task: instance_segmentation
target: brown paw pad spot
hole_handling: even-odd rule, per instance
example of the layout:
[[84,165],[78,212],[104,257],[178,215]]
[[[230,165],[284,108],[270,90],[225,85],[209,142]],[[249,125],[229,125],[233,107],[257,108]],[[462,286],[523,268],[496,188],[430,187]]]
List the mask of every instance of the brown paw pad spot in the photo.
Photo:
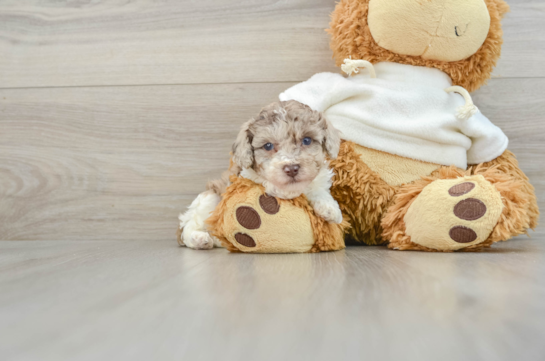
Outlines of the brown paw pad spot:
[[256,247],[256,243],[252,237],[246,234],[241,233],[237,233],[235,236],[236,241],[240,244],[246,247],[252,248]]
[[456,242],[459,243],[470,243],[476,240],[477,238],[477,234],[472,229],[462,226],[456,226],[451,229],[449,233],[450,237]]
[[468,193],[475,188],[475,184],[470,182],[466,182],[454,186],[450,188],[448,192],[451,196],[456,197],[461,196]]
[[465,220],[471,221],[476,220],[484,216],[487,210],[486,206],[482,201],[473,198],[469,198],[459,202],[454,208],[454,214],[459,218]]
[[273,215],[278,213],[280,209],[280,206],[276,198],[265,194],[260,196],[259,201],[261,208],[268,214]]
[[242,206],[244,207],[239,207],[236,211],[236,219],[241,225],[247,229],[253,230],[258,229],[261,225],[261,220],[259,215],[256,210],[252,208],[247,206]]

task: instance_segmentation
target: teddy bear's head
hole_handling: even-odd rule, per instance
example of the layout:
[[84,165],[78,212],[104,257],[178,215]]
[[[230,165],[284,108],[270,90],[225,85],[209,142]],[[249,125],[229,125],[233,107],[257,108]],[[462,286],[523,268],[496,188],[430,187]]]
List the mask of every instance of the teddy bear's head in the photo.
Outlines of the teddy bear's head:
[[337,65],[340,66],[346,58],[361,59],[375,63],[384,61],[437,68],[448,74],[455,85],[459,85],[470,91],[476,90],[489,79],[501,52],[502,39],[501,18],[510,9],[503,0],[341,0],[333,13],[329,31],[332,37],[331,45]]

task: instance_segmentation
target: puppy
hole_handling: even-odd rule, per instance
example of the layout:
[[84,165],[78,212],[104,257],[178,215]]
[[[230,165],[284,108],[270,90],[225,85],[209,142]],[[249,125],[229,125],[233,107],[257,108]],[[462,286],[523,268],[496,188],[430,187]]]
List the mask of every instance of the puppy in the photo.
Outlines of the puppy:
[[180,215],[179,243],[194,249],[208,249],[221,246],[220,242],[208,233],[204,222],[215,209],[229,183],[229,176],[235,174],[263,185],[268,195],[284,199],[292,199],[304,194],[308,199],[316,214],[329,222],[342,223],[342,214],[338,204],[329,193],[332,182],[333,172],[328,166],[327,157],[334,160],[338,155],[340,144],[340,133],[325,118],[322,113],[313,110],[307,106],[295,101],[286,101],[272,104],[262,109],[259,115],[243,125],[233,146],[232,153],[232,165],[228,171],[223,174],[222,179],[208,183],[206,192],[200,194],[189,207],[187,212]]

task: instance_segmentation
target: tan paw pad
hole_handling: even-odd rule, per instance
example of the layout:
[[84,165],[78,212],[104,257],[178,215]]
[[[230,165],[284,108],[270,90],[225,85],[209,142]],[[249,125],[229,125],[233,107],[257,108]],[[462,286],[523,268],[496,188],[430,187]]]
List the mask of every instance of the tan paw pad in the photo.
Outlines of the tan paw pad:
[[262,192],[260,188],[256,187],[248,191],[244,198],[244,203],[233,205],[225,216],[229,219],[226,239],[243,252],[258,253],[297,253],[310,251],[314,244],[314,236],[309,217],[304,210],[299,208],[288,202],[283,202]]
[[482,175],[452,179],[437,180],[425,187],[410,207],[405,216],[406,234],[410,236],[412,242],[430,248],[440,250],[457,250],[484,242],[488,237],[498,221],[503,209],[503,205],[500,194],[493,185],[486,180]]

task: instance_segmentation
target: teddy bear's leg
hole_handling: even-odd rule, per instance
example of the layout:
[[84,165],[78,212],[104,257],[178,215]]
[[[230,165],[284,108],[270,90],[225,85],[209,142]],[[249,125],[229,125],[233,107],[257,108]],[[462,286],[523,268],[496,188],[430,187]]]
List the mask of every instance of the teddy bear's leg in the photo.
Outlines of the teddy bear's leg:
[[504,202],[508,208],[505,213],[508,221],[504,224],[505,228],[501,234],[496,235],[505,239],[525,233],[527,229],[534,229],[537,227],[539,218],[539,210],[534,188],[531,184],[528,178],[519,167],[518,162],[514,154],[507,150],[500,156],[493,161],[470,167],[471,174],[485,174],[492,169],[511,176],[519,187],[514,187],[509,183],[505,183],[504,189],[500,189],[502,196],[510,202]]
[[393,203],[382,221],[383,237],[390,240],[389,247],[400,250],[451,251],[461,250],[468,251],[479,250],[501,240],[505,240],[522,233],[528,228],[536,224],[537,209],[532,206],[532,194],[529,184],[521,176],[514,177],[515,170],[506,164],[509,154],[505,154],[491,164],[484,164],[470,168],[466,173],[451,167],[443,167],[431,176],[400,188]]
[[376,245],[383,244],[381,220],[394,196],[396,187],[390,186],[375,172],[370,169],[362,160],[360,155],[355,149],[354,143],[347,141],[343,141],[337,158],[329,164],[335,172],[331,194],[338,203],[344,216],[349,220],[350,226],[347,230],[347,238],[370,245]]
[[243,178],[237,178],[222,196],[222,200],[211,216],[206,222],[215,236],[221,240],[223,246],[232,252],[263,253],[301,253],[340,250],[344,248],[343,232],[346,226],[346,221],[341,224],[330,223],[315,214],[307,199],[303,196],[292,200],[280,199],[267,195],[263,187]]

